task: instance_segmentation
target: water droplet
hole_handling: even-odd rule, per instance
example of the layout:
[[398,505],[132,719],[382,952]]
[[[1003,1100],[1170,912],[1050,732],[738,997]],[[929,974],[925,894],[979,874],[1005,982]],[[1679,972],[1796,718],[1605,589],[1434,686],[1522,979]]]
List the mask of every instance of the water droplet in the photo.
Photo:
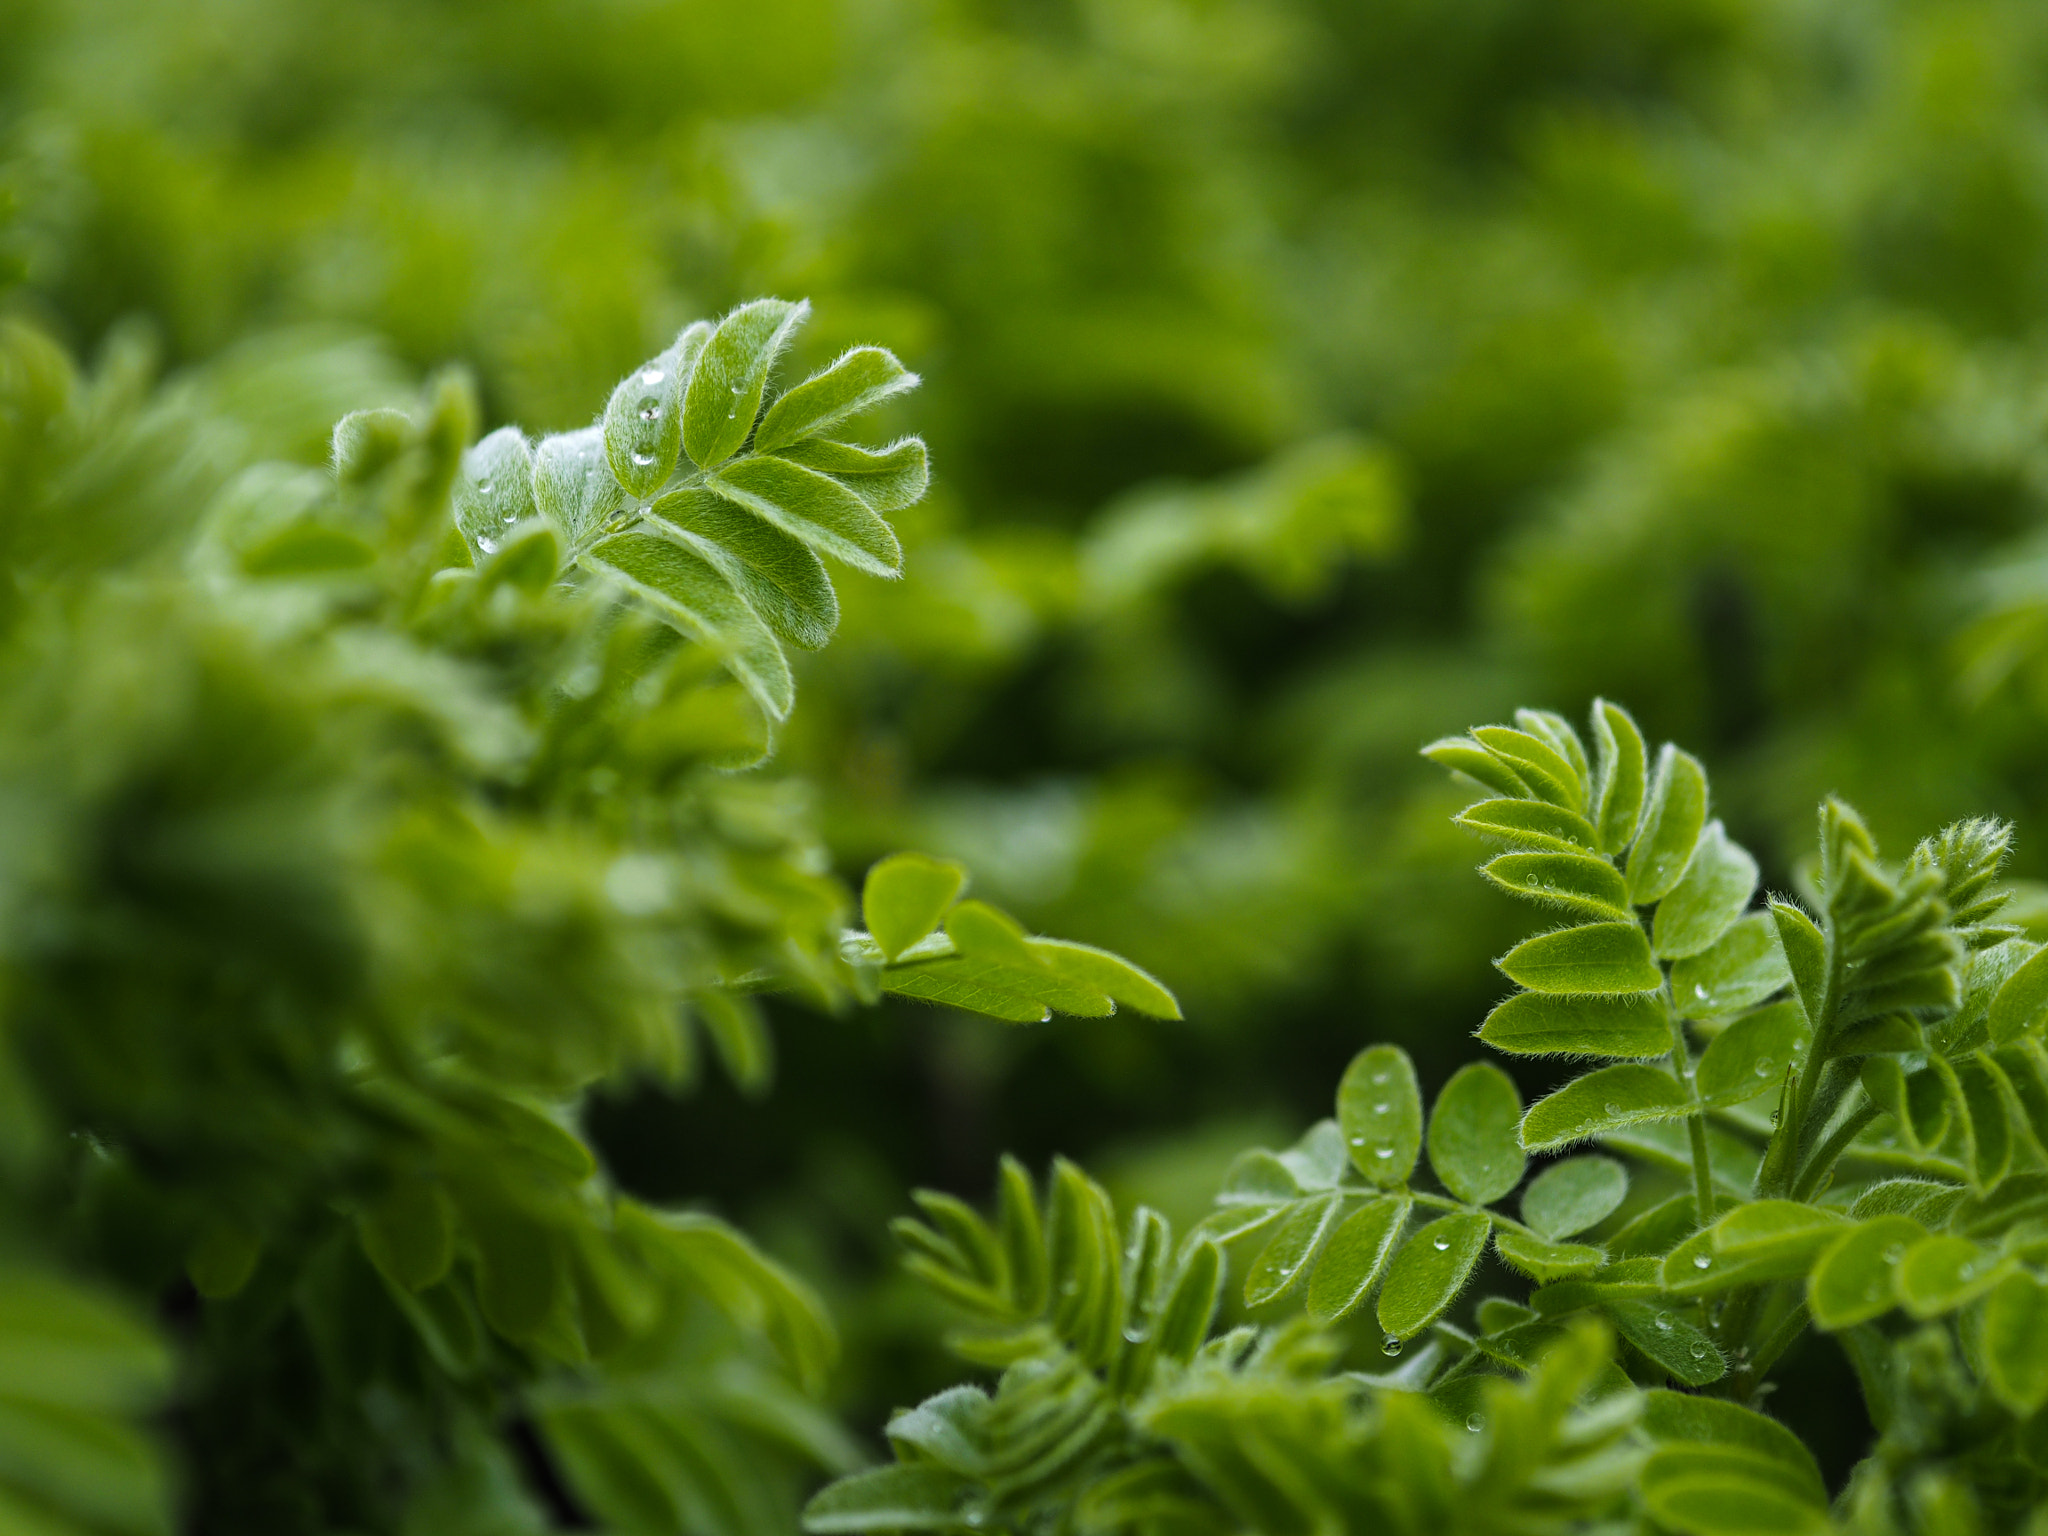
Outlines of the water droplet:
[[492,493],[492,482],[486,480],[479,483],[478,488],[479,494],[488,495]]
[[1482,1430],[1485,1422],[1482,1415],[1476,1412],[1469,1415],[1465,1421],[1465,1428],[1470,1432],[1476,1433]]
[[1709,994],[1707,989],[1703,984],[1695,983],[1693,990],[1695,998],[1702,1001],[1706,1000]]
[[480,536],[478,540],[479,547],[486,553],[495,553],[499,546],[497,539],[487,536]]
[[638,418],[645,422],[651,422],[657,420],[662,413],[662,407],[659,401],[652,397],[642,398],[638,408]]
[[1660,1313],[1654,1320],[1656,1328],[1660,1331],[1670,1331],[1674,1325],[1668,1314]]
[[1450,1245],[1448,1238],[1440,1236],[1433,1240],[1433,1245],[1436,1250],[1440,1252],[1447,1251]]
[[1903,1243],[1895,1243],[1887,1246],[1883,1251],[1882,1257],[1886,1264],[1896,1264],[1904,1256],[1905,1248]]
[[1384,1085],[1388,1080],[1388,1074],[1383,1071],[1372,1074],[1371,1082],[1376,1085]]
[[1768,1058],[1762,1058],[1756,1064],[1754,1070],[1756,1077],[1765,1078],[1769,1076],[1773,1068],[1773,1062]]
[[655,456],[651,454],[636,452],[631,455],[634,466],[643,468],[651,466],[655,461]]
[[736,418],[736,410],[729,410],[727,419],[732,420]]
[[1391,1333],[1384,1335],[1382,1343],[1383,1354],[1389,1357],[1399,1357],[1404,1344],[1400,1337]]
[[1621,1105],[1614,1101],[1608,1101],[1605,1105],[1605,1113],[1611,1117],[1618,1116],[1622,1113]]
[[1123,1332],[1123,1337],[1126,1342],[1133,1345],[1142,1345],[1149,1336],[1148,1330],[1142,1327],[1134,1326],[1126,1328]]
[[653,386],[661,383],[665,376],[664,371],[657,368],[650,368],[642,372],[641,379],[642,384],[646,386]]
[[1958,1274],[1959,1278],[1966,1281],[1974,1278],[1977,1271],[1977,1265],[1973,1262],[1966,1262],[1959,1267]]
[[1386,1114],[1390,1108],[1390,1104],[1385,1101],[1381,1101],[1372,1105],[1372,1112],[1376,1114]]
[[1390,1160],[1393,1155],[1393,1149],[1389,1146],[1383,1146],[1375,1147],[1375,1157],[1380,1160]]
[[1689,1352],[1694,1360],[1701,1360],[1705,1358],[1707,1351],[1707,1347],[1704,1342],[1695,1342],[1690,1347]]
[[1711,1266],[1712,1260],[1710,1256],[1705,1254],[1696,1254],[1692,1261],[1695,1268],[1701,1270],[1706,1270]]
[[970,1509],[964,1513],[963,1520],[968,1526],[976,1528],[981,1527],[985,1522],[986,1517],[983,1511],[976,1509]]
[[736,382],[730,385],[730,392],[737,397],[741,392],[742,385]]
[[1349,1139],[1349,1144],[1355,1148],[1363,1148],[1366,1144],[1366,1139],[1362,1136],[1354,1136]]
[[1770,1119],[1770,1123],[1775,1127],[1779,1122],[1781,1113],[1781,1109],[1773,1109]]

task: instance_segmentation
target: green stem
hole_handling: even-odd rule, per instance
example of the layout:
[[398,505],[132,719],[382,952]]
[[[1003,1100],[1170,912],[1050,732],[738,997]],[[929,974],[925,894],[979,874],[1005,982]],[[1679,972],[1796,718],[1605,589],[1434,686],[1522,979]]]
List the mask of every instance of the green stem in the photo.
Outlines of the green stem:
[[1835,1163],[1855,1138],[1880,1112],[1876,1104],[1866,1099],[1828,1134],[1801,1169],[1792,1190],[1792,1199],[1809,1200],[1818,1192]]
[[1704,1228],[1713,1220],[1715,1207],[1710,1156],[1706,1134],[1705,1111],[1698,1098],[1688,1044],[1684,1032],[1684,1022],[1671,995],[1667,977],[1663,990],[1672,1042],[1670,1057],[1673,1070],[1694,1106],[1687,1121],[1694,1188],[1695,1222],[1697,1227]]

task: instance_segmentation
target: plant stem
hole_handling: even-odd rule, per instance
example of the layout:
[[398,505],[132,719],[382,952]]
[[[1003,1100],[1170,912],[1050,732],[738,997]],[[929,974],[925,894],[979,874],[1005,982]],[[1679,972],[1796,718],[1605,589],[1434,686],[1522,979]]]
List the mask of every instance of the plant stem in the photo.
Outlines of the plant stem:
[[1792,1190],[1792,1198],[1803,1201],[1811,1199],[1818,1191],[1835,1163],[1854,1139],[1880,1112],[1876,1104],[1866,1099],[1855,1110],[1843,1119],[1818,1147],[1800,1170]]
[[1667,977],[1663,990],[1672,1041],[1670,1057],[1673,1070],[1694,1106],[1687,1119],[1694,1188],[1695,1224],[1702,1229],[1712,1221],[1715,1207],[1710,1156],[1706,1135],[1705,1112],[1698,1098],[1683,1021],[1672,998]]

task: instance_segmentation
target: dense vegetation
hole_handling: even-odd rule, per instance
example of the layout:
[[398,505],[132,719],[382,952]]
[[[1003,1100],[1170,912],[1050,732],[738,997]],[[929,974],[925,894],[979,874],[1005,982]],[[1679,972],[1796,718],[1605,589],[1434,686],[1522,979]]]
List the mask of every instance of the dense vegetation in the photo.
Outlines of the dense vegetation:
[[[1248,1144],[1290,1145],[1367,1042],[1403,1046],[1425,1103],[1466,1066],[1526,924],[1510,893],[1471,878],[1460,791],[1414,748],[1532,701],[1576,717],[1602,693],[1713,767],[1726,838],[1826,930],[1837,876],[1808,868],[1815,803],[1840,796],[1830,847],[1900,848],[1964,817],[2011,821],[1995,917],[1929,888],[1925,960],[1957,989],[1902,1006],[1923,1045],[1887,1045],[1800,1113],[1859,1115],[1833,1186],[1763,1190],[1844,1215],[1876,1143],[1980,1201],[2035,1153],[2016,1033],[1973,1041],[1980,962],[2048,935],[2042,442],[2047,20],[2018,0],[1484,2],[1447,27],[1438,7],[1311,0],[824,0],[499,6],[0,0],[0,696],[5,708],[4,1258],[19,1289],[0,1328],[68,1329],[84,1353],[0,1375],[69,1383],[41,1406],[107,1438],[72,1521],[142,1529],[173,1505],[207,1529],[496,1529],[518,1521],[785,1530],[805,1489],[886,1451],[876,1427],[957,1378],[931,1262],[905,1276],[885,1235],[914,1185],[1023,1208],[1002,1153],[1041,1173],[1040,1214],[1148,1207],[1183,1234],[1203,1224]],[[1978,1376],[1980,1298],[1922,1332],[1886,1318],[1790,1333],[1774,1373],[1759,1366],[1766,1302],[1697,1326],[1735,1368],[1698,1392],[1761,1397],[1870,1521],[1878,1443],[1902,1528],[2009,1527],[2033,1485],[2005,1426],[2031,1399]],[[837,526],[735,479],[632,482],[642,465],[597,454],[612,388],[759,294],[810,295],[769,393],[877,347],[862,443],[931,442],[930,494],[912,499],[907,458],[843,485]],[[1181,1002],[1018,1029],[878,988],[875,953],[841,947],[867,869],[901,848],[934,856],[886,866],[965,956],[1055,932],[1129,954]],[[1231,1250],[1216,1329],[1279,1328],[1186,1368],[1239,1406],[1259,1379],[1347,1446],[1441,1435],[1437,1420],[1298,1383],[1387,1369],[1374,1302],[1310,1335],[1299,1296],[1244,1299],[1252,1239]],[[1635,1161],[1624,1206],[1584,1244],[1523,1216],[1435,1329],[1434,1369],[1469,1383],[1501,1321],[1517,1242],[1596,1248],[1699,1171],[1670,1162],[1689,1115],[1602,1134]],[[407,1260],[350,1234],[380,1198],[448,1239],[481,1361],[405,1310]],[[1068,1322],[1015,1347],[1013,1375],[1061,1342],[1118,1433],[1167,1436],[1167,1369],[1106,1359]],[[1513,1400],[1546,1420],[1613,1356],[1646,1381],[1624,1314],[1599,1308]],[[689,1428],[654,1493],[588,1428],[643,1387]],[[618,1260],[632,1367],[561,1317]],[[1868,1329],[1913,1349],[1914,1417],[1858,1390]],[[1761,1150],[1770,1100],[1702,1101],[1711,1157]],[[533,506],[497,504],[511,423],[552,434]],[[525,1330],[484,1282],[491,1231],[536,1255]],[[1338,1221],[1375,1206],[1311,1144],[1297,1198]],[[1,1489],[63,1462],[8,1398]],[[1546,1056],[1504,1057],[1519,1102],[1544,1103],[1572,1074]],[[1904,893],[1962,855],[1940,841],[1873,877]],[[939,997],[1018,1022],[1041,1008],[1001,988]],[[1508,1497],[1464,1447],[1442,1440],[1472,1498]],[[545,1110],[554,1131],[476,1108],[469,1089]],[[362,1306],[385,1320],[361,1338],[301,1324]],[[2011,1154],[1971,1137],[1990,1081]],[[1712,1015],[1677,1040],[1705,1066],[1725,1038]],[[1606,1445],[1644,1454],[1663,1399]],[[1135,1307],[1187,1254],[1116,1284]],[[665,1260],[632,1248],[637,1212],[662,1224]],[[1796,988],[1753,1000],[1784,1030]],[[1893,1214],[1953,1234],[1961,1210]],[[1084,1015],[1115,989],[1069,978]],[[407,1188],[431,1164],[451,1206]]]

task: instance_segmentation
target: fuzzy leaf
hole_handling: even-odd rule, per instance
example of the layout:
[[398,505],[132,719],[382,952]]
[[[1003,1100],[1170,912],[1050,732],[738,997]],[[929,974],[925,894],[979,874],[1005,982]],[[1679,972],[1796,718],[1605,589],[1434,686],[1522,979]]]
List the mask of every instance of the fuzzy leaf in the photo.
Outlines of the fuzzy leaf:
[[605,454],[601,427],[591,427],[542,439],[535,452],[533,474],[534,501],[540,513],[556,526],[569,550],[580,549],[626,502],[625,492],[612,475]]
[[775,456],[829,475],[876,512],[884,514],[905,509],[922,499],[930,479],[926,445],[918,438],[906,438],[880,449],[816,439],[792,444],[781,449]]
[[1897,1214],[1875,1216],[1840,1236],[1822,1254],[1807,1279],[1807,1302],[1817,1326],[1836,1331],[1869,1321],[1891,1310],[1897,1304],[1895,1268],[1911,1246],[1927,1235],[1918,1222]]
[[1783,1080],[1787,1066],[1804,1058],[1807,1031],[1804,1013],[1798,1004],[1788,999],[1734,1021],[1711,1042],[1695,1067],[1695,1084],[1702,1101],[1710,1105],[1732,1105],[1778,1087]]
[[1898,1264],[1896,1275],[1898,1300],[1916,1317],[1923,1319],[1944,1315],[1983,1295],[2003,1278],[2007,1267],[1997,1255],[1960,1236],[1943,1234],[1926,1238],[1910,1247]]
[[1597,1155],[1582,1155],[1555,1163],[1538,1175],[1523,1193],[1520,1205],[1523,1220],[1543,1236],[1553,1241],[1562,1241],[1598,1224],[1619,1207],[1626,1196],[1630,1181],[1625,1167],[1612,1159]]
[[1800,1478],[1776,1461],[1740,1447],[1679,1444],[1660,1447],[1644,1464],[1639,1475],[1643,1502],[1660,1527],[1691,1536],[1817,1536],[1828,1528],[1826,1499],[1814,1497]]
[[1646,791],[1647,755],[1642,736],[1628,712],[1602,699],[1593,705],[1592,717],[1597,763],[1594,815],[1599,851],[1610,854],[1622,853],[1633,840]]
[[1637,838],[1630,852],[1626,874],[1630,901],[1644,906],[1660,899],[1679,883],[1705,824],[1707,794],[1706,775],[1697,760],[1667,743],[1660,754],[1657,771],[1647,797]]
[[1480,1038],[1496,1049],[1515,1054],[1641,1058],[1664,1055],[1671,1049],[1670,1025],[1661,1000],[1655,995],[1592,997],[1523,992],[1507,999],[1490,1013],[1478,1033]]
[[955,1531],[963,1526],[959,1503],[972,1484],[958,1474],[932,1464],[899,1464],[868,1469],[834,1481],[810,1500],[802,1514],[803,1529],[814,1536],[847,1536],[868,1532]]
[[700,353],[686,385],[682,414],[682,443],[691,460],[705,470],[722,463],[740,450],[753,426],[769,371],[795,329],[808,317],[808,303],[764,299],[741,305],[722,319]]
[[669,621],[720,657],[772,718],[784,719],[793,703],[794,686],[784,654],[772,633],[719,571],[696,554],[665,538],[635,532],[611,536],[594,546],[585,558],[591,566],[614,576]]
[[2003,1073],[1982,1054],[1974,1054],[1951,1063],[1967,1116],[1972,1169],[1977,1187],[1989,1190],[2004,1178],[2013,1158],[2014,1137],[2007,1105],[2008,1086],[2003,1083]]
[[893,961],[904,951],[933,932],[966,885],[966,869],[957,863],[908,852],[889,856],[871,867],[862,890],[863,919],[880,945],[886,960]]
[[1421,754],[1445,769],[1462,774],[1499,796],[1521,800],[1529,795],[1530,788],[1508,763],[1486,750],[1468,736],[1442,738],[1421,748]]
[[2039,1034],[2044,1015],[2048,1015],[2048,946],[2037,951],[2005,979],[1992,999],[1987,1020],[1990,1040],[1995,1044],[2005,1044],[2024,1032]]
[[1820,1027],[1827,986],[1827,951],[1825,935],[1802,910],[1787,903],[1772,901],[1768,909],[1777,931],[1783,956],[1810,1024]]
[[1756,913],[1739,919],[1707,950],[1679,960],[1671,969],[1671,990],[1676,1008],[1688,1018],[1709,1018],[1746,1009],[1765,1000],[1791,981],[1774,921],[1768,913]]
[[1306,1278],[1343,1212],[1343,1198],[1336,1190],[1295,1203],[1246,1273],[1244,1296],[1247,1307],[1259,1307],[1289,1294]]
[[1356,1310],[1370,1292],[1403,1229],[1412,1202],[1404,1191],[1377,1197],[1347,1216],[1330,1235],[1311,1275],[1306,1306],[1310,1316],[1322,1322],[1336,1322]]
[[840,617],[838,599],[826,570],[816,554],[781,528],[743,511],[701,487],[689,487],[658,499],[647,511],[646,520],[714,565],[782,639],[810,650],[828,643]]
[[1413,1067],[1406,1054],[1396,1046],[1370,1046],[1353,1058],[1340,1082],[1336,1101],[1337,1117],[1351,1161],[1368,1182],[1386,1189],[1405,1184],[1415,1166],[1422,1140],[1422,1105]]
[[1121,956],[1083,943],[1033,936],[1026,943],[1037,961],[1054,976],[1078,986],[1102,993],[1118,1003],[1155,1018],[1177,1020],[1183,1017],[1176,996],[1152,975]]
[[1603,1248],[1593,1245],[1554,1242],[1534,1237],[1508,1227],[1498,1227],[1494,1236],[1495,1248],[1502,1260],[1521,1273],[1540,1283],[1548,1283],[1593,1273],[1605,1263],[1607,1255]]
[[1416,1231],[1394,1256],[1387,1268],[1377,1307],[1378,1322],[1387,1333],[1404,1340],[1418,1334],[1446,1310],[1459,1294],[1483,1252],[1492,1223],[1480,1213],[1456,1213],[1436,1219]]
[[452,492],[454,518],[477,564],[499,548],[509,530],[535,514],[534,458],[523,434],[515,427],[506,426],[492,432],[464,452]]
[[1450,1192],[1471,1204],[1487,1204],[1511,1191],[1520,1181],[1527,1162],[1516,1135],[1523,1108],[1513,1082],[1498,1068],[1486,1063],[1470,1063],[1453,1075],[1440,1093],[1430,1117],[1427,1143],[1432,1169]]
[[902,546],[887,523],[861,499],[830,476],[774,456],[748,456],[705,478],[705,484],[713,491],[772,524],[817,551],[876,575],[893,576],[901,573]]
[[1521,1124],[1521,1144],[1529,1151],[1548,1151],[1625,1126],[1684,1117],[1693,1108],[1682,1086],[1666,1071],[1644,1064],[1625,1063],[1594,1070],[1532,1105]]
[[1514,847],[1542,851],[1592,855],[1595,835],[1590,823],[1574,812],[1540,801],[1518,798],[1500,798],[1478,801],[1453,818],[1454,823],[1478,835]]
[[880,347],[864,346],[851,349],[826,368],[785,392],[770,406],[755,433],[755,451],[766,452],[820,434],[898,394],[914,389],[920,381],[892,353]]
[[2020,1271],[2007,1275],[1989,1295],[1983,1312],[1981,1347],[1985,1378],[1994,1395],[2018,1416],[2030,1416],[2048,1401],[2048,1286],[2031,1273]]
[[1701,832],[1682,877],[1657,905],[1652,934],[1655,951],[1661,958],[1674,959],[1699,954],[1710,948],[1741,917],[1755,891],[1759,871],[1753,856],[1727,838],[1721,822],[1713,821]]
[[1573,764],[1550,743],[1524,730],[1488,725],[1471,730],[1470,737],[1498,759],[1502,760],[1535,796],[1582,814],[1585,807],[1584,786]]
[[1721,1378],[1727,1371],[1726,1359],[1711,1339],[1676,1310],[1658,1301],[1616,1298],[1604,1302],[1601,1309],[1612,1318],[1623,1336],[1678,1381],[1690,1386],[1703,1386]]
[[1206,1337],[1220,1297],[1223,1269],[1223,1252],[1215,1242],[1197,1240],[1184,1256],[1178,1277],[1159,1313],[1155,1333],[1160,1357],[1184,1362],[1191,1359]]
[[668,349],[627,375],[615,389],[607,403],[602,422],[606,457],[615,478],[635,498],[651,497],[675,469],[682,442],[682,408],[684,385],[697,356],[712,332],[709,323],[699,321],[686,328]]
[[1663,976],[1651,954],[1648,941],[1638,924],[1631,921],[1592,924],[1540,934],[1518,945],[1495,963],[1505,975],[1532,990],[1550,993],[1608,995],[1652,991],[1662,983]]
[[1627,918],[1629,913],[1623,876],[1607,860],[1593,856],[1551,852],[1503,854],[1482,867],[1480,873],[1491,882],[1509,892],[1594,917]]

